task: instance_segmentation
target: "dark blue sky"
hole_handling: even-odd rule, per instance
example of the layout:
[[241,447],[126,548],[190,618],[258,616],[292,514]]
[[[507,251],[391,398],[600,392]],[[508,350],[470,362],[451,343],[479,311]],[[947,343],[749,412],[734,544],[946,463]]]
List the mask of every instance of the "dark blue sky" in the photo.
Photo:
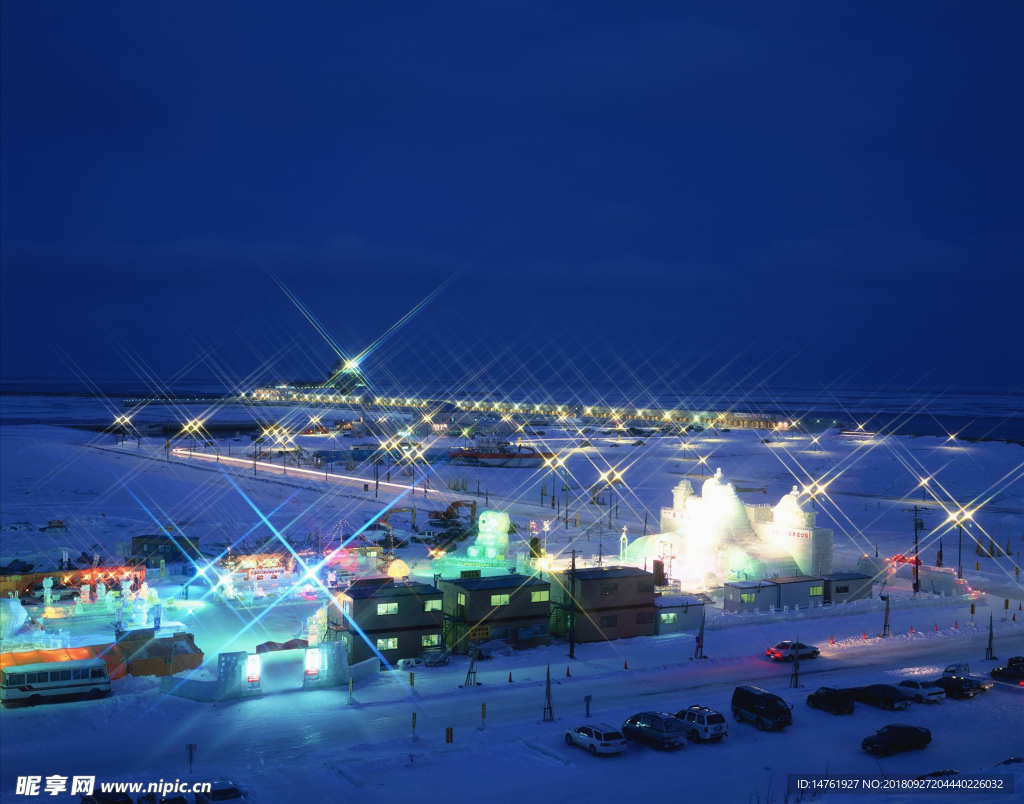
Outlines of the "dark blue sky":
[[265,262],[301,297],[347,349],[359,351],[436,286],[457,272],[455,283],[377,352],[371,370],[411,378],[561,378],[584,381],[712,381],[942,387],[1018,387],[1024,376],[1024,4],[1016,2],[678,4],[3,3],[0,152],[3,375],[66,372],[70,363],[91,376],[132,374],[136,358],[162,376],[188,370],[242,377],[269,365],[281,376],[314,375],[331,362],[330,351],[259,265]]

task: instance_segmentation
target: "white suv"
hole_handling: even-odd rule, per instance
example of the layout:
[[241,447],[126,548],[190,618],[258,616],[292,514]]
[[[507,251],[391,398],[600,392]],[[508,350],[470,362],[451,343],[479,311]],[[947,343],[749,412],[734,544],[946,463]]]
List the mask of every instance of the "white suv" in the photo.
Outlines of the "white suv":
[[567,730],[565,734],[565,741],[568,746],[577,745],[587,749],[591,755],[619,753],[624,752],[627,747],[626,740],[620,731],[614,727],[606,724],[594,724]]
[[728,725],[725,717],[716,711],[704,706],[693,705],[675,714],[676,718],[685,724],[688,737],[691,742],[700,742],[706,740],[720,740],[728,735]]

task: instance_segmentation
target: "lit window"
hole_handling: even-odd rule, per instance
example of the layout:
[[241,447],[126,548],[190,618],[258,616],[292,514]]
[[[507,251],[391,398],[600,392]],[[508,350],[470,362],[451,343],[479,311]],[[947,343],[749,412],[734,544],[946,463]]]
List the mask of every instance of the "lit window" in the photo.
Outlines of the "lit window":
[[756,593],[740,593],[740,603],[752,603],[756,602]]
[[678,622],[678,614],[674,612],[669,613],[661,613],[661,622],[664,624],[674,624]]
[[466,598],[465,594],[460,592],[458,595],[458,604],[460,607],[466,605]]
[[397,601],[392,603],[379,603],[377,606],[377,612],[378,616],[387,615],[396,615],[398,612],[398,605]]
[[377,651],[396,650],[398,647],[398,637],[391,637],[393,638],[376,639]]
[[545,590],[541,591],[531,591],[531,603],[545,602],[549,602],[549,590]]
[[823,586],[812,586],[809,590],[810,596],[823,596]]
[[509,594],[496,594],[491,596],[491,606],[494,607],[509,605],[510,598]]
[[438,634],[433,634],[429,635],[423,635],[421,638],[421,647],[436,647],[440,644],[439,640],[440,638]]
[[424,606],[424,611],[428,612],[431,611],[442,611],[442,599],[435,599],[433,600],[426,600]]

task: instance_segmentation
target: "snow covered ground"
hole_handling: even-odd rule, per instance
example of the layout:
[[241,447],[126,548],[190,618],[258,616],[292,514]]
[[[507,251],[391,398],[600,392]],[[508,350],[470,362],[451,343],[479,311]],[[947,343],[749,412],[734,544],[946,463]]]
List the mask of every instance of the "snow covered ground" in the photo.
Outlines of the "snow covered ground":
[[[632,537],[657,529],[659,508],[671,504],[671,489],[684,475],[699,485],[703,465],[754,491],[742,494],[745,501],[774,503],[793,486],[828,480],[827,495],[818,498],[819,525],[836,529],[835,566],[853,568],[861,554],[912,552],[911,505],[922,500],[921,480],[929,477],[921,558],[931,565],[941,537],[947,566],[955,564],[957,532],[945,519],[960,505],[976,511],[964,538],[965,579],[985,593],[972,622],[968,605],[936,600],[908,605],[907,578],[895,580],[892,639],[878,640],[882,614],[870,607],[827,618],[731,618],[714,611],[704,661],[693,661],[693,633],[580,646],[566,678],[567,648],[561,644],[479,664],[479,688],[462,689],[467,660],[418,673],[412,690],[406,674],[388,673],[357,685],[352,706],[345,690],[301,691],[296,657],[282,653],[265,662],[262,699],[214,706],[158,695],[154,679],[125,679],[106,700],[0,711],[0,801],[28,801],[13,792],[19,775],[81,774],[126,781],[186,778],[185,742],[199,745],[194,778],[231,776],[258,802],[439,800],[466,795],[501,802],[548,796],[557,781],[557,799],[593,801],[696,797],[708,801],[783,801],[787,773],[920,774],[947,768],[976,773],[1024,752],[1024,690],[1000,686],[973,700],[914,707],[896,717],[860,704],[853,716],[837,717],[808,709],[803,698],[817,687],[936,676],[949,661],[967,661],[982,675],[989,612],[994,611],[996,655],[1024,655],[1024,623],[1004,618],[1024,597],[1015,570],[1024,534],[1024,449],[1013,444],[898,437],[847,440],[835,434],[785,436],[769,444],[752,431],[645,439],[643,446],[591,433],[586,449],[573,429],[550,429],[534,442],[567,458],[571,517],[580,513],[580,527],[552,527],[548,550],[578,549],[587,560],[617,552],[621,527]],[[115,543],[171,523],[208,546],[259,528],[262,516],[289,534],[352,532],[391,501],[438,509],[455,499],[474,499],[509,512],[525,534],[528,522],[554,518],[540,487],[552,488],[551,470],[500,470],[434,465],[426,501],[421,466],[415,480],[395,473],[376,498],[369,466],[324,475],[217,461],[218,451],[168,457],[162,438],[115,446],[110,436],[56,427],[25,425],[0,427],[0,561],[54,562],[61,551],[112,554]],[[778,693],[795,705],[794,726],[777,735],[730,722],[730,736],[718,745],[691,745],[672,755],[632,747],[624,756],[596,759],[562,742],[565,729],[584,723],[583,695],[593,695],[593,720],[617,725],[639,710],[670,711],[696,702],[727,712],[733,687],[752,682]],[[195,639],[213,662],[220,650],[252,650],[259,642],[291,639],[318,604],[294,599],[259,617],[211,602],[195,612]],[[858,740],[894,720],[930,727],[934,741],[927,749],[877,761],[860,750]],[[823,646],[822,658],[802,664],[800,690],[788,689],[790,668],[763,660],[765,646],[798,634],[801,640]],[[590,504],[585,491],[609,468],[624,472],[625,483],[616,487],[617,509]],[[1008,558],[976,557],[971,532],[1011,545]],[[544,672],[551,662],[556,723],[541,723]],[[418,573],[429,574],[425,549],[413,546],[399,553]],[[69,533],[51,536],[38,529],[58,517],[69,523]],[[220,458],[234,457],[250,443],[218,442]],[[249,411],[230,407],[214,414],[239,422]],[[260,409],[264,421],[296,410]],[[466,482],[467,492],[448,491],[455,478]],[[454,743],[444,744],[446,726],[454,727]],[[949,800],[970,801],[976,797],[959,791]],[[486,725],[481,730],[480,703],[487,706]],[[391,520],[402,529],[408,514]],[[821,800],[857,801],[844,795]]]

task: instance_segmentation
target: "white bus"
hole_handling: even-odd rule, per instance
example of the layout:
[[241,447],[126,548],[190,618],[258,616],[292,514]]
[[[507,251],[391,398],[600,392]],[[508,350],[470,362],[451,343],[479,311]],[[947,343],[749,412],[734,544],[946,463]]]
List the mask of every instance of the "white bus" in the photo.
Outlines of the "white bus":
[[32,706],[47,701],[81,697],[96,698],[110,693],[111,685],[105,662],[101,659],[93,659],[47,662],[0,668],[0,701],[7,703],[24,702]]

